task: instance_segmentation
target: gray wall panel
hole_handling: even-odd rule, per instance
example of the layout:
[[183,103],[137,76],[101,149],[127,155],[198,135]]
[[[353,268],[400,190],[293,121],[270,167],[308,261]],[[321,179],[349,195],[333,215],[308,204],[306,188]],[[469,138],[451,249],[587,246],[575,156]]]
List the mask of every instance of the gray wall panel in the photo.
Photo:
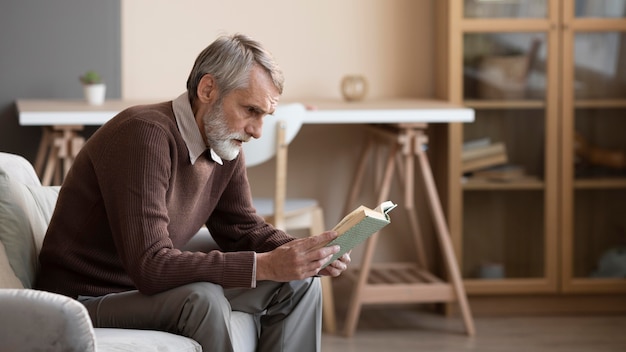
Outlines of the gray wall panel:
[[[91,69],[98,70],[107,84],[107,98],[119,98],[121,94],[121,10],[120,0],[0,0],[0,150],[21,154],[33,162],[41,133],[40,127],[23,127],[18,124],[17,112],[14,103],[16,99],[30,98],[37,99],[59,98],[66,99],[82,99],[82,89],[78,77],[85,71]],[[93,132],[94,128],[84,131],[87,136]]]

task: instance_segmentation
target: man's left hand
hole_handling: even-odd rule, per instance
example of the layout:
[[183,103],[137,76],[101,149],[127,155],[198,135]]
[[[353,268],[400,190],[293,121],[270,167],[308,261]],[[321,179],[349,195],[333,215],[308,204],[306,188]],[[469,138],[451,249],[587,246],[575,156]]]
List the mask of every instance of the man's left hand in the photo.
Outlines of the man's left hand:
[[346,270],[351,261],[350,252],[347,252],[339,258],[331,263],[329,265],[319,272],[319,275],[336,277]]

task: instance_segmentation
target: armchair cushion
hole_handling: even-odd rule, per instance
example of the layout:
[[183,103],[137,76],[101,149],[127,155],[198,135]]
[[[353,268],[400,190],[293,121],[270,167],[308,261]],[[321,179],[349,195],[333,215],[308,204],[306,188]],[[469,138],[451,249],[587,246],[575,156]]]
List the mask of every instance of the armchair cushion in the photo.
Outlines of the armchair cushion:
[[95,351],[95,336],[90,319],[84,306],[71,298],[47,292],[28,289],[0,289],[0,305],[2,313],[0,317],[1,324],[0,335],[3,350],[10,351],[39,351],[44,345],[46,351],[69,351],[84,352]]
[[0,167],[0,211],[0,240],[5,248],[8,260],[15,274],[26,288],[32,288],[35,280],[36,271],[38,264],[38,254],[42,244],[46,229],[55,206],[59,191],[59,187],[46,187],[32,184],[27,185],[9,175],[7,169]]
[[36,171],[30,162],[23,157],[15,154],[0,152],[0,167],[5,170],[6,174],[18,180],[22,183],[30,185],[41,185],[40,181],[37,177]]
[[9,263],[5,250],[4,245],[0,241],[0,288],[23,288],[21,281],[16,277]]

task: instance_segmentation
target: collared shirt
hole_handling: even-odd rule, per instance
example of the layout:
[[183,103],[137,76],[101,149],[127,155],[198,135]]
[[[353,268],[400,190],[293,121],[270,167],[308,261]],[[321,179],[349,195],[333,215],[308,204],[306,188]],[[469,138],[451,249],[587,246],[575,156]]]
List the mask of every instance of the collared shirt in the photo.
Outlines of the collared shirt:
[[200,156],[209,148],[211,158],[220,165],[223,165],[223,161],[211,148],[206,145],[198,128],[196,122],[188,96],[187,91],[172,101],[173,109],[177,124],[183,139],[189,151],[189,155],[192,166]]

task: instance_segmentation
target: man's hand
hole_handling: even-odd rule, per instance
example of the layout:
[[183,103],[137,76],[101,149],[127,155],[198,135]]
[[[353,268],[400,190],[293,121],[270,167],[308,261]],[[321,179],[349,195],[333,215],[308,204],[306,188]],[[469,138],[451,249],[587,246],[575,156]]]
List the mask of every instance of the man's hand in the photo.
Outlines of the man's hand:
[[351,261],[350,255],[351,251],[349,251],[331,263],[318,273],[321,274],[319,275],[336,277],[339,276],[342,272],[346,270]]
[[[300,280],[316,275],[320,272],[321,268],[333,255],[339,251],[339,246],[324,247],[324,245],[337,237],[337,233],[333,231],[327,231],[317,236],[313,236],[294,240],[279,247],[270,252],[257,254],[257,260],[256,277],[257,281],[266,280],[281,282]],[[343,264],[338,267],[332,265],[334,264],[342,260],[337,260],[322,271],[331,274],[338,272]],[[328,269],[332,266],[334,269]]]

